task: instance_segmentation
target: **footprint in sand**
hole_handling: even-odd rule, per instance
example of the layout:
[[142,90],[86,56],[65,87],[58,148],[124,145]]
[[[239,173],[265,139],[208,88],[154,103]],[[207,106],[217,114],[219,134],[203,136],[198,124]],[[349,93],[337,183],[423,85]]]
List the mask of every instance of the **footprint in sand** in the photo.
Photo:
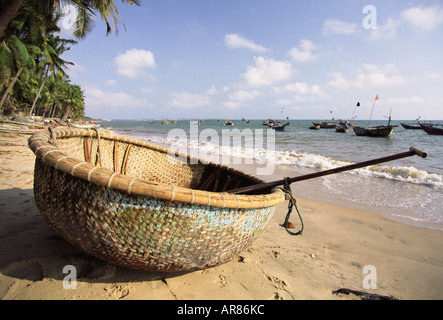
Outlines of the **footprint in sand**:
[[110,297],[118,299],[122,299],[129,295],[131,293],[131,289],[129,286],[123,285],[115,285],[110,289],[106,289],[105,287],[105,291],[107,291]]
[[223,288],[227,285],[227,281],[225,276],[221,275],[219,275],[219,281],[220,279],[219,285],[222,289]]
[[283,296],[278,292],[275,292],[272,296],[267,299],[268,300],[284,300]]
[[280,279],[276,277],[270,276],[268,274],[267,279],[271,282],[272,282],[275,288],[277,289],[284,290],[287,285],[285,281]]

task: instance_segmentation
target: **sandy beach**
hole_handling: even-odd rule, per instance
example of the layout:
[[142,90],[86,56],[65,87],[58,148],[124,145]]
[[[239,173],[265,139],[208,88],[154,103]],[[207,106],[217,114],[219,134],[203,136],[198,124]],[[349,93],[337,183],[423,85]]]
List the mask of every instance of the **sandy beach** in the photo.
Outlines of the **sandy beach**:
[[[303,218],[305,228],[302,236],[291,236],[281,227],[287,210],[287,202],[279,206],[274,217],[265,230],[249,249],[230,262],[210,269],[182,274],[157,274],[134,271],[114,266],[83,253],[63,240],[48,226],[40,215],[34,203],[33,186],[34,155],[27,145],[28,135],[0,134],[0,300],[43,299],[107,299],[216,300],[282,300],[307,299],[311,300],[328,299],[343,300],[360,298],[354,295],[332,294],[333,289],[346,288],[402,299],[443,299],[443,232],[408,226],[387,220],[376,214],[296,197],[298,206]],[[77,271],[76,288],[64,288],[63,281],[67,274],[62,272],[66,265],[75,266]],[[291,217],[296,229],[300,226],[295,212]],[[370,284],[377,288],[366,290],[369,275],[372,279]]]

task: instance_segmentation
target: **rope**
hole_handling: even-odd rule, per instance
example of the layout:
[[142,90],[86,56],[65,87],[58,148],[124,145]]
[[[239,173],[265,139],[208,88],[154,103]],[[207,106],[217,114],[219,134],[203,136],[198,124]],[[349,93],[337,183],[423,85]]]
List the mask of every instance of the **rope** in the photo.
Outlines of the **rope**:
[[[96,166],[103,166],[102,165],[102,157],[100,147],[101,143],[100,138],[100,131],[95,127],[91,129],[95,131],[96,131],[97,135],[97,152]],[[98,165],[97,164],[98,161]]]
[[48,129],[50,133],[50,138],[49,142],[55,146],[57,147],[58,146],[57,143],[56,136],[54,130],[54,128],[49,126]]
[[[286,231],[291,235],[302,235],[302,234],[304,227],[303,221],[300,213],[296,204],[296,200],[294,197],[290,186],[289,177],[285,177],[284,180],[285,180],[284,187],[280,189],[287,194],[290,198],[288,206],[288,210],[287,214],[285,218],[284,226]],[[301,229],[297,232],[293,232],[288,229],[288,225],[289,219],[293,209],[294,206],[298,214],[301,224]]]

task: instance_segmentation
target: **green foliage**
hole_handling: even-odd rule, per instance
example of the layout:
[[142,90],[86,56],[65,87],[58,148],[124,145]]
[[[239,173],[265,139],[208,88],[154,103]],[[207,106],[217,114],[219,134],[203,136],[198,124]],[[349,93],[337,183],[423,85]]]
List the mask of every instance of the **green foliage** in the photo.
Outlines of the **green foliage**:
[[[0,112],[28,111],[37,115],[42,115],[52,117],[84,117],[84,94],[79,85],[71,84],[65,70],[72,63],[62,59],[61,54],[70,49],[68,45],[78,43],[71,39],[62,39],[57,34],[61,31],[57,23],[61,17],[60,10],[62,4],[70,3],[76,6],[77,12],[77,20],[74,25],[74,36],[80,39],[84,38],[94,27],[94,19],[97,12],[106,24],[107,35],[111,33],[113,28],[116,34],[118,21],[124,24],[113,0],[47,0],[43,1],[23,0],[17,12],[10,15],[7,26],[0,28]],[[123,4],[140,6],[140,0],[121,0]],[[2,7],[7,4],[0,0]]]
[[[79,113],[84,112],[84,101],[82,97],[69,105],[62,99],[58,97],[52,100],[57,102],[57,112],[52,112],[55,106],[47,104],[48,96],[45,101],[40,96],[45,87],[46,79],[49,78],[53,81],[59,81],[66,82],[67,88],[75,85],[68,83],[68,77],[65,71],[68,65],[74,64],[62,59],[61,55],[68,50],[70,44],[77,44],[74,40],[60,38],[57,34],[60,30],[56,24],[61,16],[53,13],[54,1],[24,1],[13,19],[8,25],[5,31],[0,34],[0,111],[6,113],[11,112],[26,111],[40,115],[48,116],[49,111],[58,116],[75,112]],[[63,90],[58,93],[52,91],[52,95],[62,94]]]

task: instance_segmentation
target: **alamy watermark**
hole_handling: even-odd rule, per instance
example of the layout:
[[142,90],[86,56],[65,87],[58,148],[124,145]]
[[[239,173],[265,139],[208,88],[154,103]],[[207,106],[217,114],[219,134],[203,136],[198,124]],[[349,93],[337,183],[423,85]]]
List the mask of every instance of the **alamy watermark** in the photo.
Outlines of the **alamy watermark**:
[[77,20],[78,14],[77,8],[73,5],[71,4],[67,4],[69,5],[64,5],[60,8],[61,14],[61,26],[65,29],[72,29],[74,25]]
[[[269,175],[273,173],[275,168],[275,163],[267,158],[267,155],[272,154],[275,150],[275,129],[253,129],[246,128],[242,130],[236,129],[223,129],[220,136],[219,132],[211,128],[207,128],[200,131],[197,121],[190,121],[189,137],[185,130],[176,128],[169,131],[167,137],[169,141],[177,141],[168,148],[169,162],[178,163],[196,164],[200,162],[205,163],[220,163],[225,165],[240,164],[256,164],[256,174],[261,175]],[[192,153],[195,157],[187,158],[188,153]]]
[[377,289],[377,274],[376,267],[372,265],[365,265],[363,269],[362,273],[367,275],[363,278],[363,280],[362,285],[364,289]]
[[63,288],[66,289],[77,289],[77,270],[75,266],[71,265],[65,265],[63,269],[63,274],[68,274],[64,277],[63,282]]
[[362,23],[362,25],[363,29],[368,30],[373,30],[377,29],[377,10],[375,6],[373,5],[366,5],[363,9],[362,13],[367,15],[363,18]]

